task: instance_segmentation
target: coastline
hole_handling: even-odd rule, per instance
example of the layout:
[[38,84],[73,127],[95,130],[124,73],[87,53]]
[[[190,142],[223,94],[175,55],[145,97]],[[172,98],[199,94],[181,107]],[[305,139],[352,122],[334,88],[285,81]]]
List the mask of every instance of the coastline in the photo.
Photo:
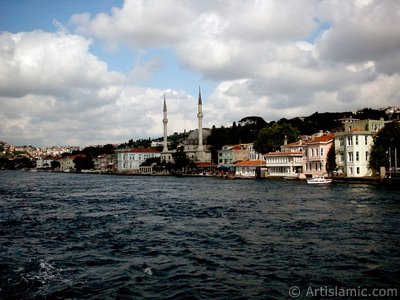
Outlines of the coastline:
[[[101,175],[124,176],[158,176],[162,177],[164,176],[171,177],[169,176],[178,177],[196,177],[211,178],[233,180],[257,180],[280,181],[307,181],[304,179],[296,178],[292,178],[288,179],[284,177],[273,176],[267,177],[247,177],[235,176],[232,174],[221,174],[209,175],[185,173],[153,173],[149,174],[131,173],[124,173],[102,172],[95,171],[85,172],[71,172],[49,171],[16,170],[8,170],[11,171],[15,171],[47,173],[80,174],[94,174]],[[384,186],[400,188],[400,177],[383,178],[383,179],[377,176],[372,177],[327,177],[332,179],[332,184],[346,184],[350,185],[365,184],[380,186]]]

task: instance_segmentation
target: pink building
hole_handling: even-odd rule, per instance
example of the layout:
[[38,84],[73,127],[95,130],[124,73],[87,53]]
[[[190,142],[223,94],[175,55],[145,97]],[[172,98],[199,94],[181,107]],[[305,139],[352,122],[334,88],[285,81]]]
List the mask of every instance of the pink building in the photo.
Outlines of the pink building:
[[327,134],[315,138],[307,142],[303,146],[303,171],[306,176],[327,175],[326,165],[327,163],[327,155],[329,150],[332,146],[334,141],[334,134]]

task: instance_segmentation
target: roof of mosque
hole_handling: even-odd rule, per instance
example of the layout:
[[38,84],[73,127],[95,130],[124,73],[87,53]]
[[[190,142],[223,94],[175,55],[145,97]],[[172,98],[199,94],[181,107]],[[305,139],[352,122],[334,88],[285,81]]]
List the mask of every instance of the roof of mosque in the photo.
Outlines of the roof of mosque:
[[[194,129],[196,130],[191,131],[188,137],[187,136],[187,140],[193,140],[198,139],[198,129]],[[207,129],[202,128],[204,129],[202,129],[203,139],[204,139],[208,138],[211,134],[211,131]]]

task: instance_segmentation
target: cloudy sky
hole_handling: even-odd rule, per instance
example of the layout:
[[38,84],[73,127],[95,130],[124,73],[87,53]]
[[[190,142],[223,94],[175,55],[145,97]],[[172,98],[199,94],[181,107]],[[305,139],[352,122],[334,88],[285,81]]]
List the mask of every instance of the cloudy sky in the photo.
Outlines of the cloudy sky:
[[355,110],[366,107],[376,108],[400,104],[400,1],[379,1],[367,0],[345,1],[303,0],[124,0],[75,1],[71,0],[0,0],[0,140],[20,145],[88,145],[123,142],[132,139],[160,137],[162,133],[162,97],[167,96],[169,133],[196,128],[197,99],[199,85],[202,91],[205,126],[229,125],[246,116],[261,116],[267,121],[306,115],[316,112]]

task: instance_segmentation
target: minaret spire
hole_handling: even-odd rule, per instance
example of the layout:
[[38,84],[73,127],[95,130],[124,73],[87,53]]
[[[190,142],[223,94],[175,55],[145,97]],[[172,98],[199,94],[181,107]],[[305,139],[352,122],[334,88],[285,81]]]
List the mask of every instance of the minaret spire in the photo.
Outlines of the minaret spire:
[[201,92],[200,85],[199,88],[199,94],[198,101],[198,105],[202,105]]
[[167,109],[165,95],[164,93],[164,97],[163,114],[163,121],[162,119],[163,125],[163,131],[164,129],[163,136],[163,148],[162,152],[166,152],[168,151],[167,142],[167,125],[168,121],[167,116]]
[[202,125],[202,117],[203,119],[202,105],[201,92],[200,87],[199,85],[199,89],[198,106],[198,115],[197,113],[198,121],[198,151],[203,151],[203,144]]

